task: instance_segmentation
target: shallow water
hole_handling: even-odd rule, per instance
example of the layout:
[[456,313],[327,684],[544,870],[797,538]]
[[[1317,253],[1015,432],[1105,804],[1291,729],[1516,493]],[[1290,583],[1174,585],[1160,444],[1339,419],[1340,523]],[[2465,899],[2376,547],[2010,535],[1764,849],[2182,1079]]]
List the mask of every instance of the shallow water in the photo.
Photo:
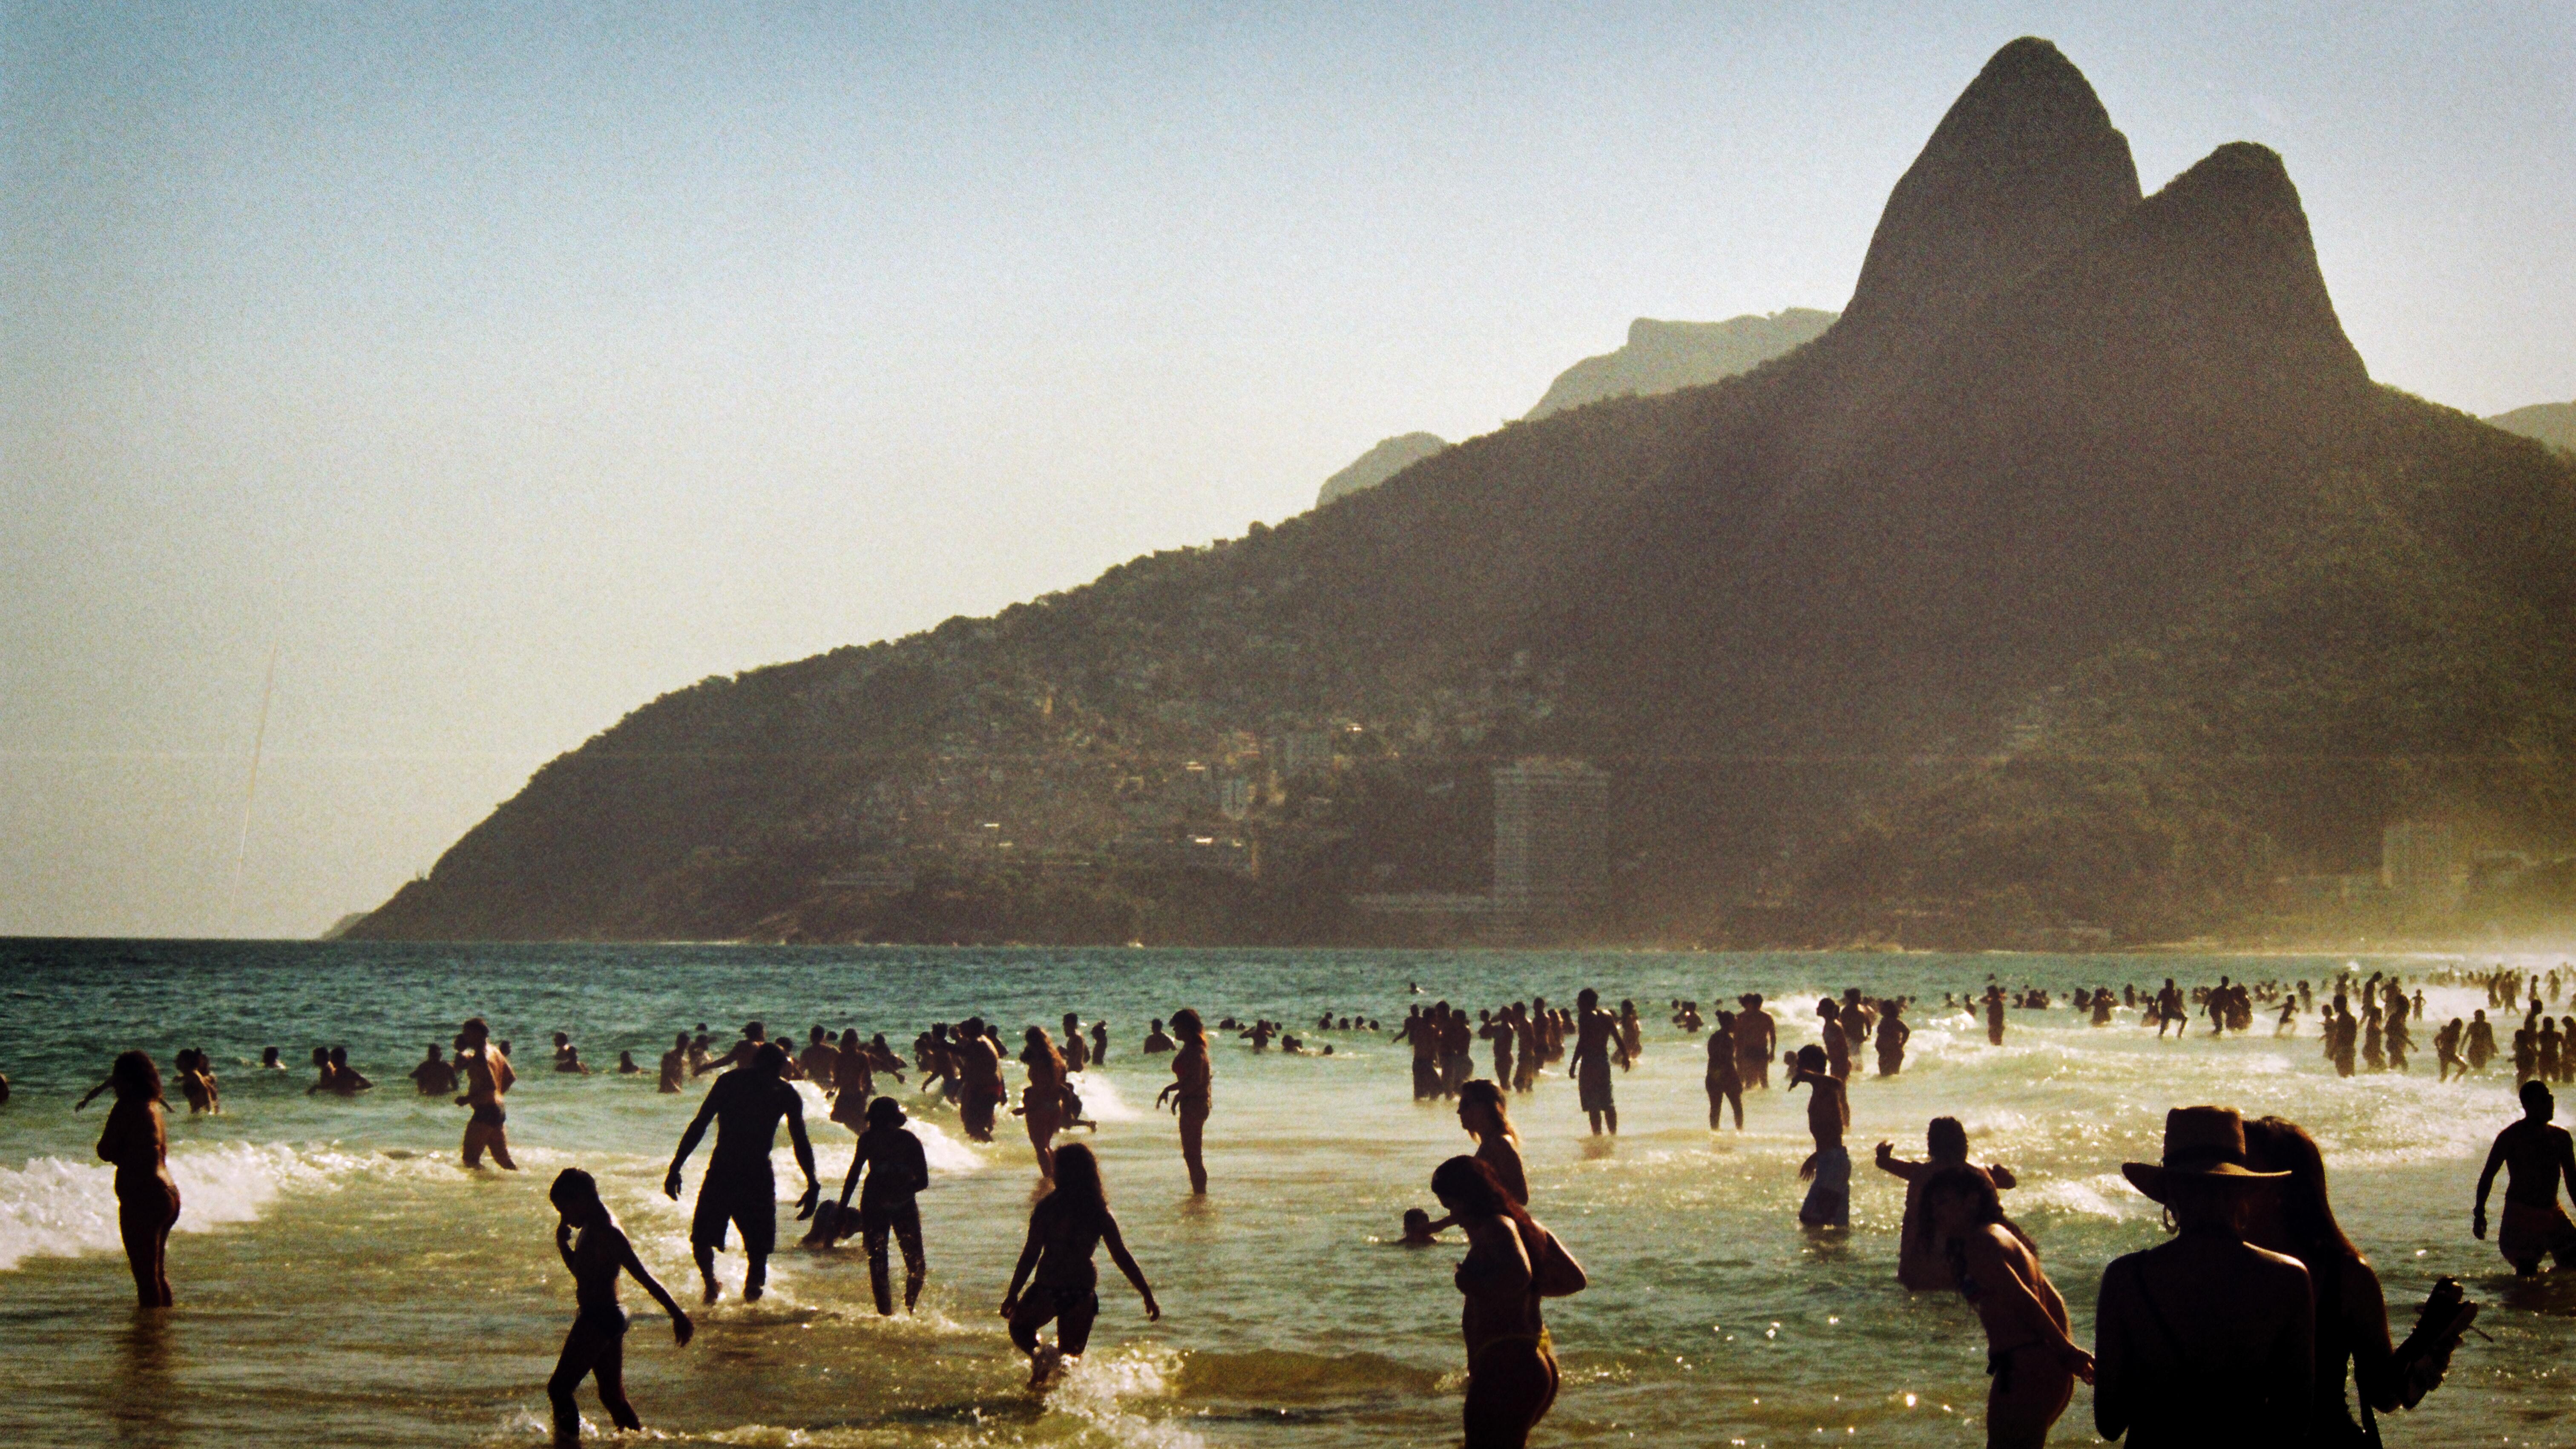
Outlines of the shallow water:
[[[1189,1198],[1169,1117],[1149,1109],[1168,1067],[1135,1053],[1147,1020],[1188,1003],[1213,1018],[1370,1012],[1392,1029],[1412,983],[1471,1008],[1591,986],[1646,1013],[1648,1052],[1617,1084],[1623,1135],[1594,1143],[1561,1075],[1514,1102],[1539,1214],[1587,1265],[1594,1287],[1549,1308],[1567,1385],[1537,1443],[1979,1444],[1984,1350],[1965,1305],[1893,1284],[1900,1184],[1865,1163],[1879,1139],[1917,1156],[1929,1116],[1961,1116],[1982,1160],[2010,1163],[2024,1180],[2006,1204],[2037,1239],[2086,1341],[2100,1266],[2162,1237],[2153,1209],[2116,1175],[2119,1161],[2154,1157],[2166,1107],[2210,1100],[2299,1119],[2326,1145],[2341,1217],[2406,1309],[2444,1272],[2492,1305],[2440,1392],[2385,1427],[2391,1444],[2576,1443],[2563,1359],[2576,1330],[2576,1282],[2517,1284],[2466,1225],[2477,1163],[2513,1109],[2503,1077],[2437,1087],[2426,1050],[2415,1074],[2335,1079],[2313,1035],[2160,1042],[2134,1022],[2091,1030],[2070,1011],[2018,1012],[1999,1051],[1965,1018],[1926,1013],[1902,1077],[1853,1079],[1854,1229],[1819,1240],[1796,1227],[1804,1097],[1750,1092],[1747,1133],[1707,1131],[1699,1044],[1660,1022],[1668,997],[1770,996],[1789,1044],[1813,1039],[1812,1001],[1827,988],[1939,998],[2001,976],[2049,986],[2332,976],[2342,959],[537,947],[0,942],[0,1068],[15,1084],[0,1132],[0,1443],[32,1445],[276,1442],[326,1431],[334,1443],[438,1446],[542,1444],[545,1380],[572,1310],[543,1189],[561,1165],[590,1167],[650,1267],[694,1304],[684,1213],[657,1186],[696,1095],[660,1097],[649,1079],[542,1071],[549,1032],[567,1030],[596,1066],[631,1048],[648,1068],[677,1028],[855,1026],[903,1046],[925,1023],[980,1012],[1015,1029],[1072,1011],[1111,1022],[1112,1058],[1083,1082],[1116,1211],[1167,1312],[1154,1326],[1106,1263],[1094,1352],[1056,1391],[1032,1398],[995,1315],[1035,1179],[1026,1143],[966,1144],[950,1112],[912,1098],[935,1170],[923,1202],[933,1278],[918,1320],[877,1320],[859,1253],[781,1251],[763,1303],[726,1298],[683,1351],[632,1284],[627,1379],[645,1423],[672,1442],[802,1445],[1379,1445],[1454,1442],[1460,1364],[1450,1250],[1390,1247],[1402,1208],[1426,1204],[1429,1169],[1466,1145],[1448,1108],[1409,1102],[1407,1052],[1379,1034],[1328,1032],[1329,1060],[1218,1046],[1209,1199]],[[90,1153],[104,1108],[69,1110],[115,1050],[139,1044],[162,1061],[194,1045],[218,1059],[228,1112],[172,1119],[172,1162],[187,1204],[171,1253],[178,1311],[139,1323],[116,1246],[109,1174]],[[519,1174],[465,1174],[453,1160],[464,1112],[414,1095],[401,1074],[468,1014],[486,1015],[532,1065],[509,1102]],[[257,1070],[262,1045],[293,1061],[331,1042],[384,1086],[355,1103],[303,1095],[310,1073]],[[808,1102],[826,1182],[847,1169],[850,1137]],[[2053,1443],[2095,1443],[2082,1390]],[[2466,1014],[2482,995],[2434,987],[2435,1019]],[[2437,962],[2363,960],[2415,979]],[[797,1183],[781,1134],[781,1189]]]

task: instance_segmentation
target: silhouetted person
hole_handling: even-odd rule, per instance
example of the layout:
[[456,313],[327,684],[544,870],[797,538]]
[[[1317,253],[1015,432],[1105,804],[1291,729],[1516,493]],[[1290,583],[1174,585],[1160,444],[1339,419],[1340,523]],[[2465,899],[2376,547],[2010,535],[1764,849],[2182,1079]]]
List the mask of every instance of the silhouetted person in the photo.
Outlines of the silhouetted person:
[[703,1060],[692,1066],[692,1076],[748,1064],[762,1046],[767,1044],[764,1023],[757,1021],[745,1023],[739,1040],[721,1056]]
[[436,1043],[427,1045],[426,1057],[408,1074],[421,1096],[447,1096],[455,1091],[457,1079],[455,1068],[443,1059],[442,1050]]
[[1064,1110],[1069,1066],[1043,1028],[1032,1026],[1025,1031],[1023,1052],[1018,1056],[1026,1071],[1020,1112],[1042,1179],[1052,1180],[1053,1171],[1052,1140],[1064,1125]]
[[1747,993],[1739,997],[1740,1012],[1735,1020],[1739,1073],[1745,1087],[1767,1089],[1770,1083],[1770,1064],[1777,1045],[1776,1024],[1762,1005],[1763,998],[1757,993]]
[[1105,1064],[1108,1053],[1109,1034],[1105,1020],[1095,1020],[1090,1029],[1091,1048],[1090,1060],[1093,1065]]
[[969,1018],[960,1028],[954,1055],[960,1089],[959,1107],[961,1127],[973,1141],[992,1142],[996,1115],[1008,1092],[1001,1075],[999,1051],[985,1032],[985,1024],[978,1018]]
[[[1494,1082],[1471,1080],[1461,1088],[1457,1112],[1461,1127],[1478,1143],[1474,1158],[1486,1165],[1513,1201],[1526,1207],[1530,1196],[1518,1137],[1508,1120],[1501,1091]],[[1452,1219],[1442,1217],[1431,1225],[1434,1232],[1451,1224]]]
[[1992,1379],[1987,1408],[1988,1449],[2043,1449],[2050,1429],[2070,1403],[2075,1381],[2094,1379],[2094,1359],[2072,1340],[2066,1303],[2042,1270],[2034,1243],[2004,1216],[1993,1184],[1984,1171],[1962,1164],[1939,1169],[1924,1183],[1920,1204],[1927,1234],[1959,1294],[1976,1307],[1988,1342],[1988,1373]]
[[2233,1108],[2190,1107],[2168,1112],[2162,1164],[2127,1163],[2122,1171],[2142,1193],[2165,1205],[2176,1226],[2174,1241],[2113,1260],[2102,1278],[2097,1313],[2095,1420],[2106,1440],[2127,1435],[2130,1449],[2256,1449],[2307,1443],[2314,1364],[2313,1300],[2307,1270],[2294,1259],[2249,1245],[2242,1237],[2254,1194],[2274,1189],[2288,1175],[2248,1169],[2242,1120]]
[[1212,1067],[1203,1023],[1195,1010],[1184,1008],[1171,1019],[1182,1043],[1173,1063],[1174,1081],[1164,1087],[1157,1097],[1157,1107],[1169,1099],[1177,1117],[1181,1149],[1194,1195],[1205,1195],[1208,1181],[1203,1154],[1203,1131],[1212,1106]]
[[682,1192],[682,1168],[713,1119],[717,1125],[717,1140],[701,1184],[690,1233],[692,1252],[703,1279],[705,1302],[714,1303],[719,1293],[713,1254],[725,1247],[728,1223],[739,1229],[747,1261],[744,1298],[756,1302],[765,1290],[766,1259],[775,1250],[776,1196],[771,1156],[777,1125],[783,1116],[789,1128],[795,1158],[807,1181],[796,1215],[800,1220],[813,1214],[819,1195],[813,1152],[804,1127],[801,1095],[780,1076],[787,1065],[785,1050],[774,1043],[764,1043],[745,1066],[726,1073],[711,1087],[681,1139],[664,1184],[665,1195],[676,1201]]
[[[1902,1001],[1890,1000],[1885,1005],[1885,1013],[1876,1030],[1875,1048],[1879,1075],[1883,1077],[1901,1074],[1906,1045],[1912,1034],[1910,1026],[1902,1020]],[[2100,1000],[2107,1004],[2109,999],[2106,989]]]
[[1816,1149],[1801,1165],[1799,1177],[1812,1183],[1799,1211],[1799,1222],[1810,1227],[1849,1227],[1850,1160],[1843,1139],[1849,1125],[1849,1108],[1844,1083],[1831,1075],[1823,1048],[1809,1044],[1787,1058],[1792,1074],[1785,1090],[1794,1090],[1803,1083],[1811,1088],[1806,1120]]
[[1598,992],[1585,987],[1578,995],[1578,1040],[1570,1061],[1578,1082],[1581,1108],[1587,1113],[1591,1134],[1600,1135],[1605,1127],[1614,1136],[1617,1131],[1617,1114],[1613,1093],[1610,1050],[1616,1039],[1617,1018],[1598,1008]]
[[906,1113],[892,1097],[871,1100],[866,1109],[867,1127],[862,1131],[838,1202],[845,1220],[853,1189],[860,1189],[862,1168],[868,1172],[860,1193],[859,1224],[869,1265],[872,1292],[879,1315],[892,1315],[888,1235],[900,1243],[906,1269],[904,1308],[913,1312],[926,1276],[926,1261],[916,1196],[930,1182],[925,1153],[917,1136],[906,1125]]
[[[1097,1249],[1105,1244],[1115,1264],[1141,1295],[1149,1321],[1159,1321],[1160,1311],[1148,1281],[1129,1252],[1108,1205],[1096,1157],[1088,1146],[1076,1143],[1057,1151],[1054,1188],[1032,1208],[1026,1238],[1001,1307],[1013,1343],[1032,1360],[1031,1388],[1042,1387],[1064,1358],[1082,1355],[1099,1309],[1093,1258]],[[1042,1347],[1038,1335],[1050,1320],[1057,1325],[1057,1343]]]
[[1140,1049],[1146,1055],[1169,1053],[1176,1049],[1173,1040],[1166,1034],[1163,1019],[1153,1019],[1150,1025],[1149,1032]]
[[161,1078],[149,1054],[131,1049],[115,1058],[106,1084],[115,1098],[96,1148],[97,1157],[115,1167],[114,1190],[119,1206],[119,1229],[142,1309],[167,1308],[174,1303],[166,1269],[166,1241],[181,1212],[181,1196],[166,1164],[166,1119]]
[[1542,1317],[1542,1298],[1580,1292],[1587,1282],[1581,1266],[1510,1195],[1488,1165],[1471,1157],[1452,1157],[1435,1170],[1430,1186],[1451,1219],[1465,1230],[1469,1249],[1452,1278],[1463,1299],[1461,1325],[1469,1370],[1462,1409],[1465,1449],[1519,1449],[1552,1405],[1559,1386],[1559,1369]]
[[457,1064],[467,1079],[467,1093],[456,1101],[472,1110],[463,1138],[463,1162],[468,1169],[478,1169],[486,1150],[503,1170],[517,1170],[507,1148],[504,1097],[516,1080],[505,1049],[494,1049],[486,1023],[479,1017],[466,1021],[456,1042]]
[[687,1033],[676,1033],[672,1049],[662,1055],[658,1064],[657,1093],[678,1094],[689,1075],[688,1060],[690,1039]]
[[1733,1031],[1735,1017],[1721,1010],[1717,1015],[1716,1024],[1706,1043],[1707,1060],[1704,1075],[1704,1087],[1708,1101],[1710,1131],[1720,1130],[1722,1110],[1731,1104],[1737,1131],[1743,1131],[1743,1084]]
[[1877,1144],[1875,1166],[1908,1183],[1900,1236],[1899,1280],[1902,1285],[1914,1291],[1938,1291],[1955,1287],[1950,1266],[1935,1245],[1922,1214],[1921,1202],[1926,1183],[1938,1172],[1964,1167],[1983,1174],[1995,1190],[2010,1190],[2018,1183],[2013,1173],[2001,1166],[1973,1167],[1968,1161],[1969,1144],[1963,1127],[1955,1117],[1934,1118],[1927,1127],[1927,1161],[1913,1162],[1895,1157],[1891,1143]]
[[2519,1087],[2525,1117],[2509,1125],[2497,1136],[2477,1183],[2472,1234],[2482,1240],[2487,1234],[2486,1203],[2499,1168],[2508,1169],[2503,1215],[2496,1241],[2500,1251],[2520,1275],[2537,1274],[2542,1257],[2551,1257],[2561,1271],[2576,1263],[2576,1228],[2558,1202],[2561,1181],[2576,1195],[2576,1157],[2568,1130],[2553,1125],[2554,1098],[2544,1083],[2532,1079]]
[[602,1404],[619,1430],[640,1431],[643,1426],[626,1397],[622,1379],[622,1348],[630,1319],[618,1301],[617,1281],[621,1272],[632,1276],[670,1315],[676,1343],[684,1347],[693,1335],[693,1322],[640,1261],[600,1199],[594,1177],[579,1169],[564,1169],[553,1184],[548,1197],[561,1216],[554,1238],[558,1252],[575,1281],[577,1313],[547,1387],[552,1412],[554,1444],[560,1449],[579,1445],[581,1424],[575,1394],[584,1376],[594,1378]]

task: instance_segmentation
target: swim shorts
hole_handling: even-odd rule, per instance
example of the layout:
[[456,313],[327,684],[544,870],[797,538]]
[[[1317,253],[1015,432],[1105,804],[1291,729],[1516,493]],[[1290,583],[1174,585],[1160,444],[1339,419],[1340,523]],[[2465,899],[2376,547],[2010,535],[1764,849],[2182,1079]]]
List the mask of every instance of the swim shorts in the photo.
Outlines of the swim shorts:
[[497,1127],[503,1126],[506,1121],[506,1111],[498,1104],[477,1104],[472,1107],[471,1120],[474,1125]]
[[1082,1355],[1099,1310],[1096,1290],[1090,1287],[1033,1285],[1025,1292],[1010,1322],[1011,1337],[1025,1349],[1034,1347],[1038,1330],[1051,1320],[1058,1323],[1058,1349],[1068,1356]]
[[587,1328],[611,1337],[622,1337],[629,1329],[630,1317],[622,1307],[606,1306],[583,1309],[577,1314],[575,1328]]
[[1615,1110],[1610,1064],[1605,1056],[1586,1057],[1578,1071],[1581,1109],[1587,1112]]
[[1820,1149],[1815,1155],[1816,1175],[1799,1213],[1799,1222],[1811,1226],[1848,1227],[1851,1164],[1847,1150],[1838,1147]]
[[2508,1199],[2504,1204],[2496,1241],[2501,1254],[2519,1269],[2536,1268],[2543,1256],[2558,1256],[2562,1266],[2576,1256],[2576,1226],[2563,1210],[2554,1204],[2545,1208]]
[[692,1246],[721,1250],[727,1246],[727,1224],[738,1227],[746,1255],[768,1256],[775,1248],[777,1206],[774,1179],[769,1173],[720,1177],[712,1172],[702,1181],[689,1235]]

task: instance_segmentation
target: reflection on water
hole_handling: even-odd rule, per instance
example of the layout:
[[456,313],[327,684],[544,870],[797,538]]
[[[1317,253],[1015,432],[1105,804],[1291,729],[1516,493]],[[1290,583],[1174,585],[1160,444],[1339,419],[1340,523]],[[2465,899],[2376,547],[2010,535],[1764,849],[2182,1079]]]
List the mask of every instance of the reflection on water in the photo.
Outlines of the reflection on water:
[[173,1370],[172,1313],[166,1310],[135,1310],[129,1322],[116,1332],[118,1354],[101,1394],[102,1417],[113,1429],[113,1443],[139,1449],[162,1449],[179,1444],[183,1438],[177,1404],[178,1389]]

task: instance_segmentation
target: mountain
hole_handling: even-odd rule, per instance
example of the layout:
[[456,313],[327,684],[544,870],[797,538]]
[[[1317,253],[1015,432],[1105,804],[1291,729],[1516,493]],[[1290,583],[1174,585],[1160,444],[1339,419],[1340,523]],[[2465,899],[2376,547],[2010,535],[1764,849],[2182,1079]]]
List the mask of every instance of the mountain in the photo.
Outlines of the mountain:
[[2486,418],[2487,423],[2509,432],[2541,441],[2557,448],[2576,451],[2576,403],[2551,403],[2528,406]]
[[1634,319],[1621,349],[1580,361],[1559,375],[1526,418],[1533,421],[1588,403],[1630,395],[1651,395],[1714,383],[1741,373],[1816,339],[1837,319],[1833,312],[1791,307],[1768,315],[1747,315],[1712,323]]
[[660,698],[546,768],[352,933],[358,936],[1276,942],[1376,939],[1355,893],[1486,889],[1492,763],[1533,754],[1587,758],[1609,773],[1613,894],[1578,938],[2003,943],[2083,920],[2128,939],[2247,927],[2280,877],[2373,871],[2387,823],[2433,817],[2533,856],[2576,846],[2576,685],[2561,657],[2576,623],[2576,462],[2373,382],[2336,318],[2294,184],[2274,152],[2234,142],[2143,197],[2128,146],[2072,63],[2043,40],[2006,45],[1964,91],[1890,195],[1849,306],[1817,340],[1717,384],[1566,409],[1443,449],[1368,490],[1242,539],[1139,557],[1086,586],[914,636],[708,681]]
[[1318,508],[1341,498],[1376,486],[1406,468],[1449,447],[1449,443],[1429,432],[1414,432],[1381,440],[1350,464],[1329,477],[1322,486],[1317,499]]

